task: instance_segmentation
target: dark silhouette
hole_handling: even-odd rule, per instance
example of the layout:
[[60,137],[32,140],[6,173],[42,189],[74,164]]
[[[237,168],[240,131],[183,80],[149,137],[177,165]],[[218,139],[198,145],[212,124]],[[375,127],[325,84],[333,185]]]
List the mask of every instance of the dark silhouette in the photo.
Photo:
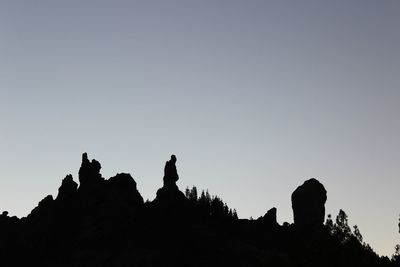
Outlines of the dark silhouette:
[[277,209],[274,207],[267,211],[267,213],[263,216],[258,219],[267,225],[271,227],[273,226],[277,226],[278,225],[277,220]]
[[163,187],[157,191],[156,201],[163,204],[168,205],[177,205],[181,206],[187,204],[187,199],[183,193],[181,192],[176,184],[179,178],[175,164],[177,160],[175,155],[171,155],[171,160],[167,161],[164,168]]
[[277,211],[274,207],[256,220],[238,219],[236,210],[232,209],[218,196],[211,196],[207,190],[199,193],[196,187],[186,188],[185,194],[181,192],[176,184],[179,178],[176,166],[177,159],[174,155],[165,163],[163,182],[163,187],[158,190],[154,200],[144,202],[137,188],[137,184],[130,174],[120,173],[108,179],[102,178],[100,163],[94,159],[90,161],[84,152],[79,173],[79,187],[70,174],[63,179],[55,200],[51,195],[47,196],[25,218],[10,217],[5,210],[0,216],[0,246],[1,266],[167,266],[334,266],[400,266],[400,246],[396,246],[396,251],[392,258],[378,256],[369,245],[364,242],[359,228],[354,226],[352,231],[348,224],[347,214],[341,209],[334,222],[329,214],[324,225],[326,195],[326,191],[323,185],[315,179],[307,180],[292,193],[294,224],[284,223],[280,225],[277,221]]
[[164,174],[163,180],[165,189],[166,188],[175,187],[177,188],[176,183],[179,179],[178,173],[177,172],[176,165],[175,165],[177,160],[175,155],[171,155],[171,159],[165,163]]
[[80,186],[83,188],[92,186],[103,179],[100,173],[101,166],[99,162],[94,159],[91,161],[88,160],[87,152],[82,155],[82,161],[81,166],[79,170],[79,178]]
[[325,203],[327,199],[327,193],[323,185],[316,179],[313,178],[306,181],[293,192],[291,198],[295,224],[300,225],[306,226],[315,225],[322,225],[324,221],[325,213]]
[[[392,256],[392,261],[398,265],[399,267],[400,265],[400,244],[397,244],[395,247],[395,252]],[[399,217],[399,221],[398,225],[399,229],[399,234],[400,232],[400,219]]]
[[59,201],[64,201],[73,197],[74,194],[76,194],[78,188],[78,184],[74,181],[72,175],[69,174],[63,179],[62,184],[58,190],[58,195],[56,199]]
[[222,199],[217,196],[211,196],[206,189],[206,191],[202,190],[200,197],[198,199],[197,192],[197,188],[193,185],[192,189],[186,188],[185,195],[192,205],[192,209],[195,209],[196,214],[206,217],[215,218],[219,220],[236,220],[238,219],[236,210],[230,209],[226,203]]

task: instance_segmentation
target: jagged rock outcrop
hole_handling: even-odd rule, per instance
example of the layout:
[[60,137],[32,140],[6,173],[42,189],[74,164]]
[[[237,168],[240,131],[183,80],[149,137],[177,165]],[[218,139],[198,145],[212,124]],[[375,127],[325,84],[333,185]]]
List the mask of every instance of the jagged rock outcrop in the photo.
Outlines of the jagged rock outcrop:
[[143,204],[143,199],[138,190],[137,189],[137,185],[135,181],[131,175],[127,173],[120,173],[115,176],[108,179],[107,181],[107,185],[112,198],[121,200],[131,205],[138,205]]
[[89,161],[87,153],[83,153],[81,166],[79,170],[79,176],[80,188],[88,188],[103,180],[104,180],[101,175],[100,173],[101,165],[97,160],[93,159]]
[[170,160],[166,162],[164,170],[164,175],[163,180],[164,186],[157,191],[156,201],[161,202],[172,204],[182,203],[188,201],[183,192],[181,192],[176,184],[179,178],[176,167],[176,162],[177,160],[175,155],[171,155]]
[[176,168],[176,159],[174,155],[165,165],[163,187],[158,190],[156,200],[144,203],[135,181],[130,174],[120,173],[105,181],[100,174],[100,163],[94,160],[89,161],[85,152],[80,171],[80,188],[73,180],[71,174],[64,178],[55,201],[50,195],[43,199],[27,218],[9,217],[7,212],[0,213],[0,248],[1,266],[50,266],[54,267],[77,266],[276,266],[284,267],[305,266],[368,266],[391,267],[396,266],[388,258],[375,255],[369,247],[355,239],[344,243],[323,228],[305,228],[296,226],[322,224],[324,217],[324,206],[326,199],[326,192],[322,184],[313,179],[307,181],[293,192],[292,200],[295,218],[295,226],[284,223],[282,227],[277,224],[276,217],[277,209],[273,208],[257,220],[238,219],[233,216],[224,202],[217,197],[211,197],[207,192],[197,199],[197,191],[190,201],[185,197],[176,184],[179,178]]
[[73,179],[73,178],[71,174],[69,174],[63,179],[62,184],[58,190],[58,194],[56,200],[60,201],[64,201],[65,200],[70,199],[75,195],[77,191],[78,185]]
[[295,225],[302,226],[313,226],[322,225],[324,221],[325,213],[325,203],[327,199],[327,192],[324,187],[319,181],[314,178],[312,178],[306,181],[293,192],[291,197],[294,220]]
[[49,195],[47,196],[39,202],[38,206],[34,208],[28,216],[28,218],[46,217],[47,215],[51,213],[54,207],[54,200],[52,195]]
[[277,209],[274,207],[269,210],[268,210],[266,214],[258,219],[259,220],[264,224],[265,224],[269,226],[276,226],[278,225],[277,220]]

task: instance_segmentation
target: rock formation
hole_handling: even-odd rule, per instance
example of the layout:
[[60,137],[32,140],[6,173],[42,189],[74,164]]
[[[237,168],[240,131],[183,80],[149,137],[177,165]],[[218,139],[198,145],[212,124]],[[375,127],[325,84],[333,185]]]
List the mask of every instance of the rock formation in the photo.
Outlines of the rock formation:
[[37,207],[34,208],[28,216],[28,218],[42,217],[46,217],[47,215],[51,213],[54,207],[54,200],[52,195],[47,195],[46,197],[39,202]]
[[9,217],[7,212],[0,213],[0,266],[50,266],[54,267],[77,266],[230,266],[278,266],[282,267],[307,266],[336,266],[340,267],[367,266],[391,267],[398,266],[398,261],[392,263],[388,257],[380,257],[373,252],[370,247],[352,237],[350,242],[343,243],[338,237],[343,234],[340,231],[334,235],[325,228],[311,227],[296,227],[300,225],[322,225],[324,218],[324,206],[326,199],[326,192],[322,184],[313,179],[307,181],[293,192],[292,199],[295,221],[294,226],[284,223],[280,227],[276,220],[276,208],[271,209],[257,220],[238,219],[221,199],[203,192],[198,199],[196,188],[192,189],[195,196],[188,200],[175,184],[179,178],[176,168],[176,156],[171,156],[164,169],[163,187],[159,189],[155,200],[144,203],[135,181],[130,174],[120,173],[105,181],[100,174],[100,164],[95,160],[89,161],[85,152],[79,173],[80,187],[69,174],[63,180],[55,200],[50,195],[44,198],[29,216],[23,218]]
[[258,219],[263,223],[269,226],[276,226],[278,225],[277,220],[277,209],[274,207],[267,211],[267,213],[263,216]]
[[179,179],[178,173],[177,172],[176,165],[175,165],[177,160],[175,155],[171,155],[171,159],[165,163],[164,174],[163,180],[164,184],[164,188],[168,188],[177,187],[176,184],[176,183]]
[[100,173],[101,165],[99,162],[94,159],[91,161],[89,161],[87,153],[83,153],[81,166],[79,170],[79,176],[80,188],[86,188],[92,186],[103,179]]
[[291,198],[295,225],[302,226],[309,226],[322,225],[324,221],[325,213],[325,203],[327,199],[327,192],[322,184],[316,179],[313,178],[306,181],[293,192]]
[[137,189],[137,185],[135,181],[130,174],[126,173],[120,173],[115,176],[110,178],[107,181],[109,191],[112,197],[116,199],[119,199],[131,205],[136,205],[143,204],[143,199],[138,190]]
[[62,184],[58,190],[58,195],[56,199],[56,200],[61,201],[68,199],[70,199],[77,191],[78,185],[74,180],[73,182],[73,178],[71,174],[69,174],[63,179]]
[[171,155],[171,159],[166,162],[164,170],[163,185],[164,186],[157,191],[156,201],[161,202],[172,204],[180,203],[188,201],[183,192],[181,192],[176,184],[179,178],[175,164],[177,160],[175,155]]

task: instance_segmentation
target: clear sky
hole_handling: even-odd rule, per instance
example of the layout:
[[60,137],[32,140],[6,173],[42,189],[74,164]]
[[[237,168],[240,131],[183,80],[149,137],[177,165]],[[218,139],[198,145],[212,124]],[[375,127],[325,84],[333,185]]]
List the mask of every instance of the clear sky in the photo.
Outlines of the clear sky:
[[348,213],[350,225],[357,224],[366,240],[379,254],[393,254],[395,244],[400,242],[397,224],[400,211],[400,50],[400,1],[336,1],[233,1],[223,0],[201,1],[103,1],[99,0],[37,1],[1,0],[0,9],[0,210],[8,210],[11,215],[24,216],[47,194],[56,195],[62,178],[70,172],[76,180],[82,151],[102,162],[102,175],[107,178],[119,172],[131,172],[138,184],[138,189],[145,199],[153,199],[158,188],[162,185],[163,168],[171,153],[177,154],[180,189],[195,185],[221,197],[244,218],[261,216],[272,207],[278,207],[278,222],[293,222],[290,197],[295,188],[308,178],[315,177],[323,183],[328,191],[327,212],[335,217],[341,207]]

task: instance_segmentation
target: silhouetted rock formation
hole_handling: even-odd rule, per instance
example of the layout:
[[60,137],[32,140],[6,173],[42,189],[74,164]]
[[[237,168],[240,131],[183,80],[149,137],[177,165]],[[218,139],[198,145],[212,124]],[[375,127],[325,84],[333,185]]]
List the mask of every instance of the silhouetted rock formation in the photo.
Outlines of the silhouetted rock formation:
[[175,155],[171,155],[171,159],[165,163],[163,182],[164,184],[163,186],[164,188],[168,188],[177,187],[176,184],[176,183],[179,179],[178,173],[177,172],[176,165],[175,165],[177,160]]
[[39,202],[38,206],[34,208],[28,216],[28,218],[33,217],[45,217],[49,214],[50,214],[54,207],[54,200],[52,196],[53,195],[49,195],[47,196]]
[[163,187],[158,190],[156,196],[156,201],[161,202],[165,204],[174,204],[178,203],[182,204],[188,201],[183,192],[181,192],[176,184],[179,178],[175,164],[177,160],[175,155],[171,155],[171,159],[166,162],[164,170]]
[[58,190],[58,195],[56,199],[56,200],[61,201],[72,198],[76,193],[77,191],[78,185],[74,180],[73,182],[73,178],[71,174],[69,174],[63,179],[62,184]]
[[304,226],[323,225],[325,214],[325,203],[327,199],[327,193],[323,185],[316,179],[313,178],[306,181],[293,192],[291,198],[292,202],[292,206],[294,217],[294,223],[299,226]]
[[[211,197],[207,190],[198,197],[196,187],[187,190],[187,199],[175,184],[179,178],[176,168],[176,156],[171,156],[164,169],[163,187],[158,190],[155,200],[144,203],[134,179],[127,173],[120,173],[106,180],[100,174],[100,163],[95,160],[89,161],[86,152],[82,157],[82,163],[79,173],[80,187],[69,174],[63,180],[55,200],[50,194],[41,201],[26,218],[9,217],[7,211],[0,214],[0,266],[9,266],[93,267],[102,266],[191,266],[200,267],[229,266],[330,267],[376,266],[391,267],[399,266],[400,260],[391,261],[387,258],[380,258],[367,246],[361,242],[360,233],[354,235],[347,224],[347,215],[343,213],[335,225],[332,221],[325,227],[322,226],[326,193],[324,187],[315,179],[308,180],[293,193],[292,200],[295,217],[295,225],[286,223],[281,226],[277,223],[276,216],[277,211],[274,207],[257,220],[237,219],[236,211],[232,210],[217,196]],[[322,227],[296,227],[299,225],[319,225]]]
[[263,223],[269,226],[276,226],[278,225],[277,220],[277,209],[274,207],[267,211],[267,213],[263,216],[258,219]]
[[86,188],[91,186],[102,180],[104,180],[101,175],[100,173],[101,165],[99,162],[94,159],[90,162],[87,155],[87,153],[83,153],[81,166],[79,170],[79,176],[80,188]]
[[130,205],[134,205],[135,206],[143,204],[143,199],[138,190],[136,183],[130,174],[126,173],[120,173],[115,176],[110,178],[107,182],[110,192],[112,199],[120,199]]

